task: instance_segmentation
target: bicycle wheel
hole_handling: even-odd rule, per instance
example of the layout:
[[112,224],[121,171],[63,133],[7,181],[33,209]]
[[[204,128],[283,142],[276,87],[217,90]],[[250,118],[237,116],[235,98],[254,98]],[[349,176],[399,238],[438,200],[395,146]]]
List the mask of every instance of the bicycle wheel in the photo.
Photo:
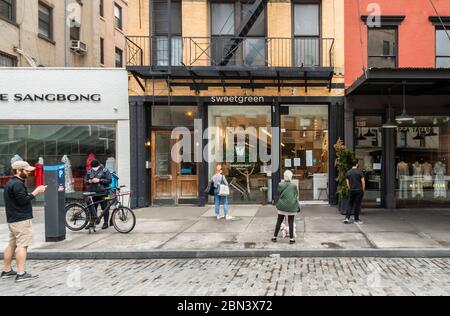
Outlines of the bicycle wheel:
[[80,231],[84,229],[87,225],[89,220],[89,216],[86,209],[84,205],[77,203],[66,205],[65,209],[66,213],[65,218],[67,228],[72,231]]
[[113,211],[112,216],[112,222],[115,229],[120,233],[125,234],[129,233],[135,228],[136,222],[136,218],[134,213],[130,208],[121,206]]

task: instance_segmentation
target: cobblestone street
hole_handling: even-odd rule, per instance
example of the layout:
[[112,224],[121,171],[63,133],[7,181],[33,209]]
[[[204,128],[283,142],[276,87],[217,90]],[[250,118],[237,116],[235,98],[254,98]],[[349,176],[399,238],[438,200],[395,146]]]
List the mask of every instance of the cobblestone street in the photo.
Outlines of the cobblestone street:
[[433,295],[450,295],[450,259],[394,259],[372,258],[281,258],[273,257],[256,259],[205,259],[183,260],[73,261],[31,261],[28,265],[29,272],[41,275],[39,279],[30,283],[15,284],[13,280],[0,280],[0,295],[39,295],[43,296],[66,295],[143,295],[198,296],[291,295]]

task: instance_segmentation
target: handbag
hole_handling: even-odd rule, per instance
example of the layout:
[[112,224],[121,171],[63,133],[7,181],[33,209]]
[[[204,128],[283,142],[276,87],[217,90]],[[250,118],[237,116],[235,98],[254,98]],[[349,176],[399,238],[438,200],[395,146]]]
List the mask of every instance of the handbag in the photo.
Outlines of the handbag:
[[230,194],[229,186],[225,184],[224,180],[224,176],[222,176],[222,181],[219,187],[218,195],[221,196],[229,196]]
[[212,180],[208,185],[205,191],[205,193],[206,193],[211,196],[214,196],[215,194],[214,182]]

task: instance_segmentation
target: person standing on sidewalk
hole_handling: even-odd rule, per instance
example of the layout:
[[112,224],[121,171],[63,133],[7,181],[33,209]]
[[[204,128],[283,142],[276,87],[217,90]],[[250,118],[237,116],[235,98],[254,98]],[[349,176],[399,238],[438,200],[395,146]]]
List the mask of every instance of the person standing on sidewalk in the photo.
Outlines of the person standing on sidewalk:
[[224,216],[226,220],[233,220],[235,219],[230,213],[228,206],[228,196],[224,195],[220,195],[220,186],[223,185],[229,186],[226,178],[223,174],[222,164],[221,166],[220,164],[216,166],[216,172],[213,176],[211,180],[215,188],[214,193],[215,213],[218,220],[222,219],[220,212],[220,205],[224,205]]
[[[98,193],[93,197],[94,207],[93,205],[94,210],[93,211],[97,212],[98,207],[99,203],[103,211],[107,208],[107,204],[105,199],[108,195],[108,191],[109,187],[112,182],[112,176],[109,170],[102,165],[100,163],[98,160],[93,160],[90,164],[91,168],[88,172],[85,178],[85,181],[88,187],[87,188],[88,192]],[[109,228],[109,210],[104,213],[104,223],[101,229],[105,230]],[[90,223],[85,229],[89,229],[94,224]]]
[[297,185],[292,183],[293,173],[288,170],[284,174],[284,182],[282,182],[278,185],[279,197],[278,201],[276,205],[278,212],[278,218],[275,230],[274,236],[272,239],[273,242],[276,242],[282,224],[286,216],[288,216],[289,228],[290,240],[290,244],[295,244],[295,237],[294,226],[295,216],[300,212],[299,195],[298,189]]
[[[32,201],[39,195],[45,193],[46,186],[38,186],[30,195],[25,185],[25,181],[28,177],[35,169],[26,162],[19,161],[12,164],[14,176],[6,185],[4,189],[4,198],[8,225],[10,233],[10,239],[9,244],[4,251],[4,266],[1,275],[1,279],[15,278],[15,282],[22,282],[37,279],[38,275],[32,275],[26,272],[26,266],[27,250],[32,244],[34,235],[32,225],[33,214],[32,205]],[[12,269],[12,260],[15,252],[16,256],[17,272]]]
[[353,222],[356,224],[360,224],[364,223],[360,219],[361,205],[363,198],[366,184],[363,172],[359,167],[359,163],[357,159],[353,163],[353,167],[347,174],[346,184],[350,191],[349,203],[346,217],[344,221],[345,224],[349,224],[352,212],[354,212],[355,221]]

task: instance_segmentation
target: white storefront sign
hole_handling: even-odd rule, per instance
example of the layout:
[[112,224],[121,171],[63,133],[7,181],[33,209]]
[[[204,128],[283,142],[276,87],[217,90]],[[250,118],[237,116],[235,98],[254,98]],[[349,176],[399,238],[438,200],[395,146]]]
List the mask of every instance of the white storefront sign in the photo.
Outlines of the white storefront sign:
[[121,184],[130,186],[130,138],[128,92],[128,76],[125,69],[79,68],[0,68],[0,124],[111,124],[116,126],[116,155],[118,171]]

